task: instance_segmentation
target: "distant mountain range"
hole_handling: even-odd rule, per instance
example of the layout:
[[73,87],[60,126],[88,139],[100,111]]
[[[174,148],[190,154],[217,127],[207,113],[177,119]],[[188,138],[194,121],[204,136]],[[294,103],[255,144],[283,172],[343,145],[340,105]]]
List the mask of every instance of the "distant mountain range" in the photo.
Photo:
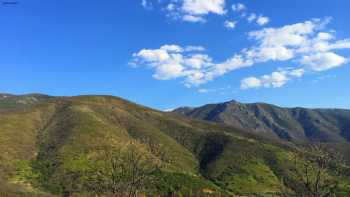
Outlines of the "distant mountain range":
[[[282,188],[289,188],[298,181],[291,171],[293,163],[290,155],[302,149],[289,141],[311,141],[320,140],[335,143],[341,152],[346,150],[349,137],[349,110],[328,110],[286,109],[264,104],[243,104],[235,102],[204,106],[196,109],[182,108],[169,113],[151,109],[117,97],[105,96],[54,97],[40,94],[17,95],[0,94],[0,196],[96,196],[94,192],[107,190],[119,182],[108,182],[110,178],[100,179],[102,169],[109,169],[107,163],[115,159],[97,159],[106,156],[101,150],[114,152],[116,147],[121,147],[133,143],[137,148],[133,154],[147,156],[149,163],[155,162],[164,164],[161,168],[150,176],[155,177],[153,184],[146,182],[141,196],[275,196],[280,194]],[[344,193],[350,192],[350,174],[342,177],[342,189],[338,191]],[[281,182],[281,179],[288,179],[288,183]],[[157,150],[157,146],[161,147],[161,155]],[[197,120],[185,116],[201,119]],[[210,122],[202,120],[216,121]]]
[[350,110],[342,109],[311,109],[296,107],[298,108],[284,108],[273,105],[262,103],[245,104],[234,101],[227,102],[216,104],[210,104],[195,108],[183,107],[173,110],[173,113],[184,115],[192,118],[222,123],[240,128],[252,133],[267,137],[280,139],[298,143],[307,142],[313,142],[317,141],[330,143],[349,142],[350,140]]

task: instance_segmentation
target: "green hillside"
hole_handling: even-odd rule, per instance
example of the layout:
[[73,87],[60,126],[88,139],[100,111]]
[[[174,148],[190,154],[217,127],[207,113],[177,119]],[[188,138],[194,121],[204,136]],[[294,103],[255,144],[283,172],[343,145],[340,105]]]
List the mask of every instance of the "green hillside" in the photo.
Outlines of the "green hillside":
[[[35,94],[22,96],[0,95],[0,147],[2,151],[0,155],[0,196],[95,196],[102,193],[106,196],[114,196],[111,192],[125,187],[119,183],[130,181],[130,174],[135,175],[132,166],[140,168],[133,183],[139,183],[136,196],[268,196],[279,195],[283,188],[291,187],[298,182],[292,171],[292,154],[301,151],[291,144],[255,135],[238,128],[186,118],[175,114],[162,112],[141,106],[116,97],[104,96],[54,97]],[[341,182],[339,197],[350,192],[349,174],[337,177]],[[124,172],[117,171],[113,165],[123,166]],[[289,179],[283,186],[281,179]],[[329,172],[329,176],[336,176]]]

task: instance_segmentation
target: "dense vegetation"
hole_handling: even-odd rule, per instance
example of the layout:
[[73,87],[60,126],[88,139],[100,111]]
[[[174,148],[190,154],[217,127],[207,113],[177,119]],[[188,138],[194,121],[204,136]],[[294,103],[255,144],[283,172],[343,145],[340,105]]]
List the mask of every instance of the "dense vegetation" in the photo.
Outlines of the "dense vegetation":
[[[308,161],[302,157],[303,149],[289,143],[256,135],[235,127],[189,119],[175,114],[156,111],[115,97],[103,96],[53,97],[42,95],[26,95],[22,96],[0,95],[0,146],[2,153],[0,157],[0,196],[150,196],[265,196],[282,195],[287,192],[292,194],[293,187],[301,182],[294,170],[303,168],[293,165],[296,157],[301,164]],[[340,181],[336,191],[338,196],[346,196],[350,191],[350,180],[347,166],[343,165],[342,169],[344,173],[336,174],[333,168],[326,169],[327,176]]]

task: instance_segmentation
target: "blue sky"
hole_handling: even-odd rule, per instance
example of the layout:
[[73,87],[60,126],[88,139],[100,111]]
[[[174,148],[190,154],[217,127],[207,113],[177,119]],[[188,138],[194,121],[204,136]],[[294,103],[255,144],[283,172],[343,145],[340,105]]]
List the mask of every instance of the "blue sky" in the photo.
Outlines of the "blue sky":
[[196,106],[208,103],[221,102],[234,99],[243,102],[266,102],[284,106],[327,107],[350,108],[350,92],[348,87],[350,83],[350,37],[349,14],[350,0],[295,0],[291,1],[271,0],[267,1],[245,0],[176,0],[140,0],[124,1],[106,0],[102,1],[64,0],[41,1],[37,0],[16,0],[17,4],[0,3],[0,68],[0,92],[19,94],[36,92],[55,95],[105,94],[119,96],[138,103],[159,109],[167,109],[182,106]]

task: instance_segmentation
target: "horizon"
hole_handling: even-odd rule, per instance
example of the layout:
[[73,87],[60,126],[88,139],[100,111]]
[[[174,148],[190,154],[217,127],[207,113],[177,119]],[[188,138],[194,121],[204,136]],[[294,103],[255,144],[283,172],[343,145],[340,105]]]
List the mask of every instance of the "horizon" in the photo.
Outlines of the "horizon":
[[346,110],[350,110],[350,108],[342,108],[322,107],[317,107],[297,106],[287,106],[277,105],[272,103],[260,102],[259,101],[255,102],[242,102],[238,100],[233,99],[220,102],[208,103],[196,106],[180,106],[173,108],[165,109],[161,109],[153,108],[149,106],[143,105],[132,100],[129,100],[122,97],[116,95],[100,94],[92,94],[72,95],[67,95],[63,96],[57,95],[52,95],[40,93],[32,93],[16,94],[0,92],[0,95],[22,96],[33,95],[41,95],[51,97],[70,97],[91,96],[101,96],[101,97],[105,96],[118,98],[126,100],[133,103],[141,105],[145,107],[149,107],[149,108],[165,112],[170,112],[177,109],[182,108],[198,108],[203,107],[207,105],[213,105],[232,102],[235,102],[246,105],[255,104],[265,104],[288,109],[298,108],[311,109],[311,110],[318,109],[335,109]]
[[163,110],[187,106],[193,107],[236,100],[243,103],[266,103],[284,107],[329,108],[350,109],[350,93],[345,86],[350,83],[350,28],[348,24],[350,2],[345,0],[320,0],[282,2],[278,0],[271,0],[268,4],[251,0],[211,0],[207,5],[203,1],[143,0],[128,2],[117,2],[110,0],[103,2],[87,2],[79,0],[73,2],[68,0],[44,2],[38,0],[26,1],[19,0],[14,4],[0,4],[1,42],[0,48],[2,55],[0,62],[2,70],[0,80],[0,92],[12,94],[24,94],[36,92],[52,96],[105,95],[117,96],[154,109]]

